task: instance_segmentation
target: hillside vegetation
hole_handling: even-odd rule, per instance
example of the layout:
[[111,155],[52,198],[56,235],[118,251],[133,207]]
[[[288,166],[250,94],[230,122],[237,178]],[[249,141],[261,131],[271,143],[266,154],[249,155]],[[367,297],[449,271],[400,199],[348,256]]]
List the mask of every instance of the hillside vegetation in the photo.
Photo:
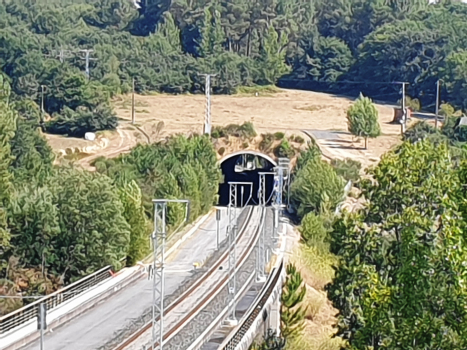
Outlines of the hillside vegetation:
[[[53,117],[43,125],[49,132],[81,136],[87,131],[116,128],[116,118],[108,103],[111,96],[130,91],[134,77],[136,92],[202,92],[205,78],[198,73],[217,73],[212,83],[213,93],[230,93],[241,90],[242,86],[279,83],[285,86],[298,86],[348,93],[363,93],[373,98],[398,100],[401,85],[393,82],[406,80],[408,94],[422,102],[422,106],[433,104],[437,79],[442,79],[442,99],[462,108],[467,106],[466,94],[461,87],[465,84],[467,48],[467,6],[456,0],[444,0],[430,6],[427,0],[356,0],[351,2],[340,0],[240,0],[230,1],[210,0],[184,1],[154,0],[142,1],[139,10],[130,0],[29,0],[21,1],[5,0],[0,5],[0,68],[10,79],[15,98],[29,98],[40,105],[43,90],[45,111]],[[85,77],[86,53],[80,50],[89,50],[89,80]]]

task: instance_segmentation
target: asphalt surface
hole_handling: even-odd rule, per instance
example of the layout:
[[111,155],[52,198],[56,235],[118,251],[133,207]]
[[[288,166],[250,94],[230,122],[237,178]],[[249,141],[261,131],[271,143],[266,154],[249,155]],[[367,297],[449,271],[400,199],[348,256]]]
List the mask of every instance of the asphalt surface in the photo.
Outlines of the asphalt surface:
[[[96,306],[59,328],[47,331],[44,342],[46,350],[85,350],[98,349],[113,339],[116,334],[128,327],[146,311],[152,305],[152,281],[146,278],[142,278]],[[167,259],[165,285],[166,294],[172,293],[182,284],[184,280],[192,275],[193,263],[202,261],[210,256],[216,248],[216,222],[214,214],[188,239]],[[221,241],[225,239],[225,228],[227,224],[227,217],[225,209],[222,214],[220,223]],[[37,350],[41,348],[38,341],[22,349],[29,350]]]

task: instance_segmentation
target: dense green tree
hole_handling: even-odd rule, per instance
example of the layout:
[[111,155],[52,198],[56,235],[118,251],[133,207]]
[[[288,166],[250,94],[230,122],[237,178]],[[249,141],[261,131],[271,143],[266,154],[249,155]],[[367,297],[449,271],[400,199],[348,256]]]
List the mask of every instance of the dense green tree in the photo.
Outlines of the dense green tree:
[[361,194],[366,200],[365,208],[356,213],[345,215],[336,222],[332,235],[332,249],[340,258],[333,284],[328,287],[328,295],[339,312],[338,334],[349,342],[349,349],[378,348],[397,349],[414,347],[428,349],[453,349],[466,347],[467,336],[463,324],[467,316],[464,284],[466,251],[464,247],[465,211],[459,211],[459,204],[465,203],[465,192],[446,145],[435,145],[426,140],[414,144],[406,143],[398,149],[385,155],[378,166],[370,171],[371,179],[364,181]]
[[7,225],[5,208],[9,205],[12,188],[12,175],[10,171],[10,166],[12,158],[11,152],[10,141],[14,136],[15,132],[15,126],[17,115],[8,105],[9,93],[9,85],[4,79],[3,75],[0,75],[0,87],[2,88],[0,92],[0,268],[3,268],[6,262],[5,259],[6,248],[8,247],[10,239],[10,233]]
[[369,137],[374,138],[380,135],[381,131],[378,119],[378,112],[375,106],[369,98],[360,94],[360,96],[352,106],[347,111],[348,126],[349,132],[356,136],[365,138],[365,149],[367,149]]
[[276,80],[289,71],[289,67],[285,64],[284,60],[286,54],[285,47],[287,43],[287,38],[284,34],[279,35],[273,26],[269,26],[268,30],[264,35],[261,45],[259,65],[259,69],[262,82],[266,84],[275,84]]
[[149,238],[150,226],[144,211],[141,190],[134,180],[124,184],[119,190],[120,199],[123,205],[125,218],[130,227],[130,239],[126,262],[128,266],[132,266],[146,255],[149,250]]
[[110,179],[106,176],[72,168],[60,168],[52,180],[54,189],[55,203],[60,214],[59,219],[60,234],[56,239],[56,245],[61,249],[56,253],[58,257],[55,266],[55,270],[64,275],[67,279],[88,274],[108,264],[117,269],[121,267],[121,259],[126,257],[130,239],[130,228],[124,217],[124,207],[121,202],[118,194],[115,190]]
[[312,211],[318,212],[325,203],[329,203],[333,209],[343,200],[344,190],[344,182],[342,178],[336,174],[332,166],[319,158],[311,158],[302,168],[296,172],[294,181],[291,186],[291,200],[297,210],[298,215],[302,218],[308,213]]
[[315,36],[311,35],[302,39],[301,46],[303,52],[299,53],[298,61],[295,65],[296,73],[300,73],[313,80],[320,82],[331,83],[335,82],[349,70],[353,63],[353,59],[351,51],[345,43],[339,39],[331,37],[323,37],[319,35]]

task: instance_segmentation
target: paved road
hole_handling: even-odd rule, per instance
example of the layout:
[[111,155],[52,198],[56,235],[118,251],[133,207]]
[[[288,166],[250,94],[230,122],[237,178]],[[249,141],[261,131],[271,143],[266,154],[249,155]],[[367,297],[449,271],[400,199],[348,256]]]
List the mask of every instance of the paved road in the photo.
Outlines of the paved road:
[[[134,320],[138,318],[152,305],[152,283],[146,278],[142,278],[110,298],[89,310],[77,318],[45,335],[45,350],[86,350],[97,349],[113,339],[113,335],[128,327]],[[202,226],[169,257],[166,267],[166,294],[173,293],[191,273],[194,262],[202,260],[210,256],[216,247],[216,227],[215,214],[211,216]],[[225,239],[225,227],[227,223],[227,217],[225,209],[222,214],[220,223],[221,233],[221,240]],[[23,349],[36,350],[40,348],[38,340],[35,343]]]

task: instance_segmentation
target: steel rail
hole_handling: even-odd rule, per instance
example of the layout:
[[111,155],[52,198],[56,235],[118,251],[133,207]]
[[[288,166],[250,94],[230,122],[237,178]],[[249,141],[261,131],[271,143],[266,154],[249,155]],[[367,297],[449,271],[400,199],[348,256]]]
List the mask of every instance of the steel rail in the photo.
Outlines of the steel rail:
[[[168,306],[164,309],[164,314],[167,314],[180,304],[213,274],[224,263],[228,256],[228,251],[225,251],[207,272],[193,283],[188,289]],[[123,350],[134,342],[152,327],[152,321],[149,321],[141,328],[133,333],[113,349],[116,350]],[[253,207],[249,207],[246,219],[244,221],[237,237],[237,242],[241,239],[245,233],[253,213]],[[196,307],[180,322],[168,332],[164,334],[164,340],[171,336],[170,335],[176,331],[180,324],[182,324],[196,311]],[[209,296],[216,292],[217,288],[209,293]],[[204,298],[198,305],[203,303],[206,298]],[[221,282],[225,281],[228,277],[225,277]]]

